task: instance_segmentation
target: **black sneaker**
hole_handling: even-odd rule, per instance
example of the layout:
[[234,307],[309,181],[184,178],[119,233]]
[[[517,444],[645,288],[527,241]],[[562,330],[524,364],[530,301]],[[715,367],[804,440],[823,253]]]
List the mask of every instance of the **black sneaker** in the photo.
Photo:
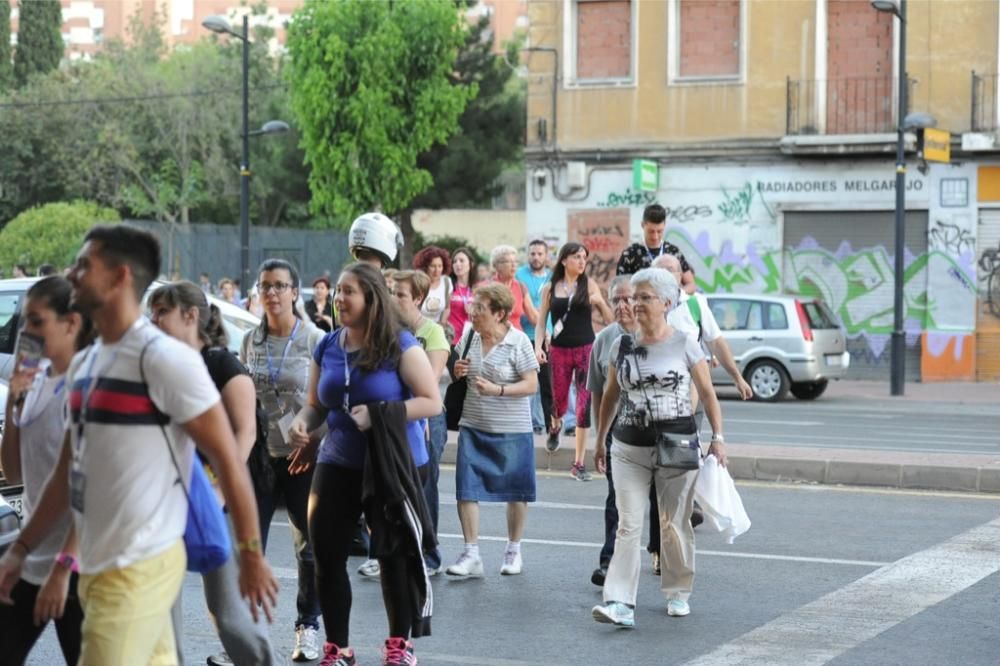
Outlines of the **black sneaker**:
[[546,442],[546,448],[548,452],[552,453],[559,449],[560,445],[560,438],[558,432],[554,433],[550,432]]
[[650,553],[653,573],[656,577],[661,575],[660,555],[658,552]]
[[224,651],[217,654],[209,656],[206,661],[208,666],[234,666],[234,663],[225,651]]
[[607,567],[601,566],[593,571],[591,578],[591,582],[595,585],[599,587],[603,587],[606,577],[607,571]]
[[691,523],[693,529],[697,527],[704,522],[704,515],[700,508],[695,507],[692,513],[691,518]]

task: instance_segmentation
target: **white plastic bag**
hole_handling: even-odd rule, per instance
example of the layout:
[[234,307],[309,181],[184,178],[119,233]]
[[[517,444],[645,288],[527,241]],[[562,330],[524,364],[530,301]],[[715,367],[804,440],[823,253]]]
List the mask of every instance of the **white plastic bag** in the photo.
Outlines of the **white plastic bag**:
[[695,485],[695,499],[702,509],[707,527],[718,532],[722,532],[728,544],[732,544],[736,537],[749,530],[751,523],[733,481],[726,468],[720,466],[714,455],[709,455],[704,460]]

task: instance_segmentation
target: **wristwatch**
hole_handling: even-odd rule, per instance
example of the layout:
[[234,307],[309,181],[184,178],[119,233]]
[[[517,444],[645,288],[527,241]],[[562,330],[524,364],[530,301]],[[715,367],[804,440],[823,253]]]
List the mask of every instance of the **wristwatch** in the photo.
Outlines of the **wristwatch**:
[[713,434],[711,439],[711,443],[720,443],[724,444],[725,442],[724,436],[720,433]]
[[55,563],[72,572],[78,572],[79,570],[78,560],[71,554],[64,552],[60,552],[55,559]]

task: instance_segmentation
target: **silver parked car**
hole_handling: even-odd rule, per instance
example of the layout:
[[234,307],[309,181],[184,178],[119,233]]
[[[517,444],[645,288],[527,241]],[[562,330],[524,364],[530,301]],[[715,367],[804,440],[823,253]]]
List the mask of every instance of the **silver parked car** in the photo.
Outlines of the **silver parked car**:
[[[836,316],[821,300],[807,297],[734,294],[707,295],[708,302],[738,365],[758,400],[771,402],[783,399],[790,390],[795,397],[806,400],[818,398],[825,390],[830,379],[841,379],[849,368],[850,354],[846,349],[846,333]],[[732,384],[732,380],[720,366],[712,370],[713,383],[720,385]]]

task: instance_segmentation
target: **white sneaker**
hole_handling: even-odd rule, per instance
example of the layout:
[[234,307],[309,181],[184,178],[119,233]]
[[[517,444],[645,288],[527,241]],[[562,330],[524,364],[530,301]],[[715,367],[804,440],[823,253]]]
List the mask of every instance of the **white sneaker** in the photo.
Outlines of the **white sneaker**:
[[507,551],[504,555],[504,560],[500,570],[501,575],[516,575],[521,574],[523,564],[520,552],[513,552]]
[[667,612],[669,616],[678,617],[686,616],[690,614],[690,607],[687,601],[676,599],[672,599],[668,601],[667,608]]
[[611,601],[604,605],[599,605],[592,608],[592,616],[597,622],[613,624],[620,627],[632,628],[635,626],[634,613],[633,609],[623,603]]
[[320,653],[318,635],[317,629],[303,625],[299,625],[296,629],[295,644],[292,654],[292,660],[298,662],[318,660]]
[[473,557],[463,552],[454,565],[449,566],[446,570],[446,575],[461,577],[481,577],[484,573],[483,564],[480,557]]
[[357,572],[362,576],[366,578],[377,579],[380,577],[380,566],[378,561],[374,559],[368,559],[358,568]]

